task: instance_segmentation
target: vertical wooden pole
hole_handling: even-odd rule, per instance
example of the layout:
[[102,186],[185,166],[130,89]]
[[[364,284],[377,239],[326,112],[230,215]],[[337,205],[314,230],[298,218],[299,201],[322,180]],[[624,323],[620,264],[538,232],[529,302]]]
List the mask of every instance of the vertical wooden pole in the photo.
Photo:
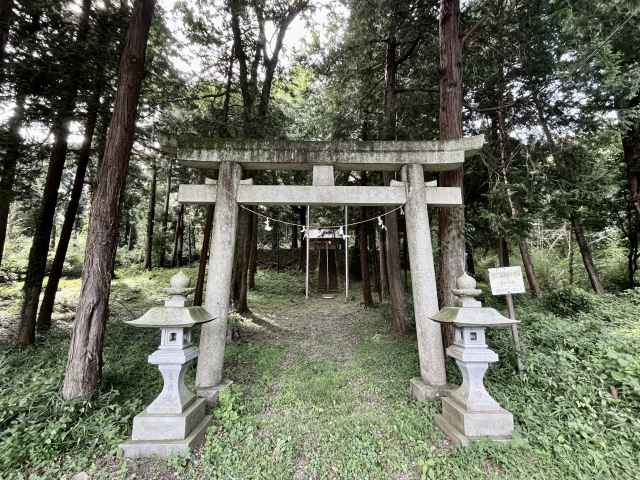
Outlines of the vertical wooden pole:
[[345,297],[348,302],[349,296],[349,270],[348,247],[348,206],[344,206],[344,221],[345,225],[344,230],[345,239],[344,237],[345,245]]
[[306,227],[305,231],[306,241],[306,263],[305,286],[305,296],[308,300],[309,296],[309,237],[310,215],[310,208],[307,204]]
[[[516,323],[511,326],[511,331],[513,338],[516,355],[516,365],[518,373],[521,374],[524,370],[524,364],[522,356],[522,351],[519,336],[518,327]],[[506,301],[508,310],[509,318],[515,320],[516,318],[514,305],[513,298],[512,294],[506,294]]]

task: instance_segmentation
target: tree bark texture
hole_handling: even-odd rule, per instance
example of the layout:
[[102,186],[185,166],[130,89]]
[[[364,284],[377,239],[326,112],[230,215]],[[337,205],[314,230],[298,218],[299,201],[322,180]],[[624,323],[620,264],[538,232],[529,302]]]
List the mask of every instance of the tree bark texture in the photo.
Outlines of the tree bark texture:
[[510,261],[509,246],[507,240],[503,237],[498,238],[498,259],[500,267],[506,267],[510,266]]
[[[640,216],[640,122],[636,119],[623,133],[622,139],[623,149],[623,156],[626,167],[627,176],[631,203],[638,216]],[[636,108],[640,103],[640,97],[637,97],[630,105]]]
[[172,185],[173,156],[168,161],[166,176],[166,193],[165,197],[162,221],[162,229],[161,248],[159,260],[159,264],[162,268],[165,266],[166,258],[165,259],[167,245],[167,241],[169,217],[169,211],[170,197]]
[[[640,225],[640,123],[636,118],[631,125],[624,131],[622,136],[623,154],[626,170],[629,193],[629,200],[630,206],[627,210],[627,236],[629,244],[628,257],[628,268],[629,284],[630,288],[634,288],[636,284],[635,275],[638,269]],[[636,97],[630,104],[636,107],[640,102],[640,98]]]
[[[454,140],[462,137],[462,108],[463,94],[462,71],[462,40],[460,34],[460,0],[441,0],[439,28],[440,48],[440,108],[439,123],[441,140]],[[441,306],[454,305],[455,298],[452,292],[456,285],[456,280],[464,271],[465,264],[464,259],[465,246],[464,223],[464,207],[440,208],[438,212],[440,253],[438,269],[438,296]],[[464,173],[461,169],[440,173],[438,185],[444,187],[463,187]],[[451,336],[446,334],[447,346]]]
[[528,242],[525,240],[519,240],[519,248],[529,287],[530,291],[534,297],[539,298],[542,293],[537,277],[534,270],[533,261],[530,254],[529,249]]
[[[367,224],[363,223],[358,226],[358,236],[361,274],[362,284],[363,304],[368,307],[373,305],[369,267],[368,237]],[[361,207],[361,217],[366,219],[367,211],[367,207]]]
[[88,103],[83,142],[80,148],[74,181],[70,196],[55,255],[52,264],[37,320],[37,331],[47,331],[51,325],[51,317],[53,312],[58,285],[63,273],[64,262],[76,219],[85,181],[86,174],[91,155],[92,142],[96,126],[100,104],[100,98],[104,89],[104,71],[100,66],[101,70],[97,74],[94,91]]
[[[385,215],[385,222],[386,230],[385,235],[386,239],[385,243],[386,249],[386,270],[388,274],[388,281],[390,296],[392,307],[392,321],[395,332],[400,335],[404,335],[407,333],[408,321],[406,310],[404,288],[402,278],[402,270],[400,252],[400,239],[398,225],[398,212],[394,211]],[[384,177],[385,186],[389,184],[391,179],[390,175],[385,172]]]
[[600,279],[592,257],[592,252],[584,233],[584,227],[578,219],[574,217],[571,220],[572,226],[578,246],[580,250],[584,265],[588,275],[593,290],[598,294],[602,294],[606,293]]
[[248,282],[248,289],[255,289],[256,285],[255,279],[257,271],[257,259],[258,251],[257,247],[258,243],[258,220],[255,215],[251,215],[251,240],[249,261]]
[[157,160],[153,156],[151,166],[151,172],[152,176],[151,181],[149,202],[147,216],[146,234],[145,245],[145,252],[144,269],[151,270],[153,266],[153,259],[152,259],[155,222],[156,195],[157,187]]
[[243,209],[240,209],[238,219],[238,228],[236,236],[236,252],[234,265],[233,284],[232,294],[234,307],[238,313],[244,314],[248,312],[247,293],[247,287],[249,260],[251,244],[251,234],[252,230],[251,225],[252,221],[251,218],[252,214]]
[[204,283],[208,260],[210,245],[212,231],[214,218],[215,205],[212,204],[207,206],[206,216],[203,237],[203,241],[200,254],[199,265],[195,289],[194,296],[194,305],[201,306],[203,301]]
[[[24,347],[34,343],[35,337],[36,319],[47,261],[48,248],[52,231],[58,196],[58,192],[64,168],[68,147],[69,125],[73,117],[81,81],[77,76],[69,74],[63,83],[64,94],[61,99],[51,130],[54,140],[50,155],[44,189],[36,221],[32,243],[29,254],[26,276],[23,288],[23,300],[17,337],[17,344]],[[84,45],[89,31],[89,19],[92,0],[83,0],[77,39],[79,45]],[[79,66],[83,55],[78,51],[70,60],[70,71]]]
[[15,180],[17,163],[20,153],[21,139],[19,131],[24,119],[24,110],[25,96],[19,93],[16,100],[16,107],[13,114],[8,123],[7,141],[5,154],[0,165],[0,266],[2,261],[7,232],[9,212],[14,196],[13,188]]
[[137,107],[144,75],[145,55],[149,32],[156,0],[136,0],[130,17],[126,44],[121,58],[119,79],[100,177],[94,197],[84,262],[80,298],[75,318],[62,392],[63,398],[67,400],[92,397],[96,391],[101,377],[103,341],[108,313],[112,270],[118,235],[120,199],[123,193],[132,145],[134,140]]
[[380,256],[376,250],[377,246],[376,238],[377,234],[375,231],[379,229],[372,225],[371,225],[369,229],[369,234],[368,243],[371,247],[371,256],[370,260],[372,264],[374,277],[374,282],[375,290],[377,294],[379,303],[382,303],[383,299],[381,272],[382,268],[380,264]]
[[8,41],[10,29],[13,18],[13,0],[1,0],[0,3],[0,85],[4,83],[4,69],[6,46]]
[[389,297],[389,279],[387,269],[386,240],[386,236],[384,230],[379,230],[379,228],[376,232],[380,270],[380,275],[381,289],[382,295],[381,300]]
[[182,266],[183,249],[184,225],[184,204],[181,204],[179,208],[177,217],[176,219],[174,237],[174,244],[171,267]]

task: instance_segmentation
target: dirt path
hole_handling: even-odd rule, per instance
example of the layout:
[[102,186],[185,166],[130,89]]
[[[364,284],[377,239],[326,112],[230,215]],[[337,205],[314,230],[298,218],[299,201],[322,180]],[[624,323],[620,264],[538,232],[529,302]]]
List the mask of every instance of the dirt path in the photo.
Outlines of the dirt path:
[[289,350],[290,356],[302,354],[309,358],[339,361],[350,360],[353,356],[354,346],[358,344],[360,337],[357,330],[366,322],[367,310],[357,301],[345,301],[343,294],[339,293],[329,299],[316,294],[309,298],[288,307],[276,308],[265,304],[254,307],[251,315],[243,319],[242,329],[250,339],[261,341],[268,341],[275,345],[285,346]]

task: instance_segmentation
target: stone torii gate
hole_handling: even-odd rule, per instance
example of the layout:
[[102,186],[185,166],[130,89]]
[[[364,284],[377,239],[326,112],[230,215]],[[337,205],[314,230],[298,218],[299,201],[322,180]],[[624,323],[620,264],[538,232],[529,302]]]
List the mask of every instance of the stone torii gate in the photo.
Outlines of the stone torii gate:
[[[415,141],[319,142],[233,142],[220,144],[217,148],[191,152],[178,161],[183,165],[206,170],[218,170],[218,181],[202,185],[180,185],[178,199],[183,204],[216,204],[209,259],[205,306],[218,320],[202,326],[196,384],[199,395],[215,404],[220,390],[229,383],[223,379],[223,363],[239,204],[251,205],[368,206],[394,207],[404,204],[421,377],[411,379],[411,393],[418,400],[435,399],[448,393],[440,325],[429,318],[439,311],[428,211],[427,206],[446,207],[462,205],[462,193],[458,187],[430,187],[425,185],[424,171],[438,172],[456,169],[462,166],[465,160],[479,150],[485,141],[482,135],[452,141],[434,142]],[[251,180],[241,180],[242,171],[267,170],[313,170],[312,186],[253,185]],[[392,181],[390,186],[334,186],[334,168],[349,171],[400,171],[402,181]]]

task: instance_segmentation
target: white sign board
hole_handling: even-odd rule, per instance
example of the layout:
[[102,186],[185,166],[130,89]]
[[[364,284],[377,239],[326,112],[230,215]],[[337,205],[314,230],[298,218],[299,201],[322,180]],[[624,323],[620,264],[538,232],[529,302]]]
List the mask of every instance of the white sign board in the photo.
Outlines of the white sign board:
[[520,266],[513,266],[511,267],[489,268],[489,278],[491,289],[493,295],[500,295],[525,293],[525,288],[521,268]]

